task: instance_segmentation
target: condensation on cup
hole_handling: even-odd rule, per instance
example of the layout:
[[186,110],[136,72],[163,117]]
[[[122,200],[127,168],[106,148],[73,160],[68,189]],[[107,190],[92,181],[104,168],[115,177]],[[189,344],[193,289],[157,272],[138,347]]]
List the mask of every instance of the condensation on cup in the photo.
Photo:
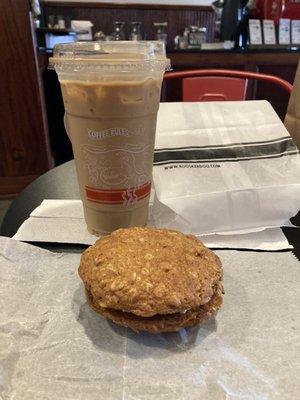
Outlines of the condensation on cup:
[[104,232],[110,232],[121,227],[143,226],[147,223],[151,182],[157,112],[159,107],[161,87],[164,71],[170,68],[163,43],[151,41],[134,42],[130,41],[114,42],[82,42],[56,45],[54,49],[54,56],[50,60],[50,67],[55,68],[60,82],[65,110],[65,125],[72,144],[77,174],[87,227],[91,233],[98,235]]

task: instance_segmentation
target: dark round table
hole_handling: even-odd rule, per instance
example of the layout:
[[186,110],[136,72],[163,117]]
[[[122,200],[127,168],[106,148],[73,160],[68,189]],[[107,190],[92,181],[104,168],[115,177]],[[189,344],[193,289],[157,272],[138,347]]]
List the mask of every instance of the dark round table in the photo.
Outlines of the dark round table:
[[[32,211],[45,199],[79,199],[80,197],[75,168],[74,159],[57,167],[49,171],[38,178],[22,191],[20,195],[13,201],[6,214],[3,220],[0,231],[0,235],[11,237],[15,234],[20,226],[29,216]],[[33,244],[53,251],[74,252],[81,252],[87,245],[47,243],[34,242]],[[294,247],[294,253],[300,261],[300,228],[281,228],[288,240]],[[297,225],[300,225],[300,212],[293,222]]]
[[[23,222],[29,217],[31,212],[45,199],[80,199],[79,189],[77,181],[74,160],[72,160],[61,165],[47,172],[38,178],[23,190],[17,198],[12,203],[6,213],[1,225],[0,234],[2,236],[12,237],[17,231]],[[34,244],[53,251],[76,252],[80,252],[88,246],[80,245],[32,242]]]

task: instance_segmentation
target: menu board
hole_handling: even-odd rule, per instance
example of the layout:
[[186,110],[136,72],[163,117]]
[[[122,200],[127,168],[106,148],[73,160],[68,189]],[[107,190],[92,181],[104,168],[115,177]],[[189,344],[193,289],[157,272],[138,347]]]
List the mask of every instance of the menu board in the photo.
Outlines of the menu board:
[[275,29],[274,20],[263,20],[263,28],[264,44],[267,45],[275,45],[276,43]]
[[300,20],[293,20],[291,21],[292,39],[292,44],[297,45],[299,45],[300,43]]
[[258,19],[250,19],[249,22],[249,32],[250,44],[253,45],[262,45],[262,40],[261,21]]
[[289,45],[290,43],[290,23],[291,23],[290,19],[285,19],[281,18],[279,21],[279,32],[278,36],[279,40],[279,44],[284,45]]

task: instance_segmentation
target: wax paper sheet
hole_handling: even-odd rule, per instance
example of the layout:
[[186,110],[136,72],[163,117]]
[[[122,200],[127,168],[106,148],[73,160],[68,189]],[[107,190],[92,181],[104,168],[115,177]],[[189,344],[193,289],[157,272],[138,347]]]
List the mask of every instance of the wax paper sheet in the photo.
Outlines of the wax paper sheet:
[[[84,218],[82,204],[81,200],[61,200],[45,199],[30,215],[28,219],[23,222],[14,237],[18,240],[32,242],[67,243],[75,243],[90,245],[94,243],[97,238],[88,232]],[[197,235],[209,248],[236,248],[266,250],[273,251],[292,248],[280,228],[269,228],[267,229],[260,229],[255,232],[239,233],[226,234]],[[152,203],[150,206],[150,213],[148,225],[155,226],[152,214]]]
[[217,316],[200,327],[163,335],[137,334],[109,322],[90,309],[86,302],[82,284],[76,273],[80,255],[68,254],[56,254],[6,238],[0,238],[0,398],[18,400],[68,399],[77,400],[137,400],[262,399],[299,399],[300,350],[299,335],[300,265],[291,253],[264,253],[229,251],[218,251],[224,266],[224,304]]

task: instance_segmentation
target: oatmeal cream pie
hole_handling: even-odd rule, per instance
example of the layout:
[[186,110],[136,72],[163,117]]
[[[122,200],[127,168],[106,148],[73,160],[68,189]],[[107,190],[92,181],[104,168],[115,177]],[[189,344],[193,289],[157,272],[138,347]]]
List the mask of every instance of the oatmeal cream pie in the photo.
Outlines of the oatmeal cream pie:
[[137,228],[120,229],[101,238],[83,253],[79,269],[79,274],[84,283],[88,302],[95,311],[117,323],[137,331],[162,332],[175,331],[183,327],[188,327],[196,325],[211,317],[220,307],[222,303],[222,266],[218,257],[193,235],[185,235],[173,229]]

